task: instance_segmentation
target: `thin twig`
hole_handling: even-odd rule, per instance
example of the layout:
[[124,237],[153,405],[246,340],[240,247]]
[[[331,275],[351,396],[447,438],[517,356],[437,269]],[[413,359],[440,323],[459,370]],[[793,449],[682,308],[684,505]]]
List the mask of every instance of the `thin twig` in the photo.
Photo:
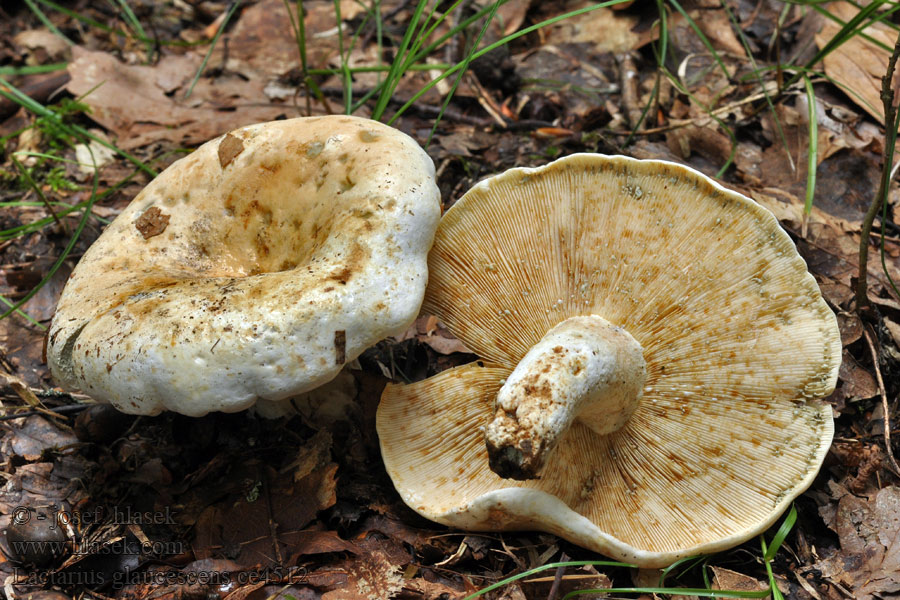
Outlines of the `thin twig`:
[[[558,595],[565,569],[566,568],[561,566],[557,568],[547,600],[556,600]],[[566,562],[571,559],[563,552],[560,558],[560,562]]]
[[885,124],[886,129],[885,136],[883,173],[878,190],[866,214],[862,224],[859,251],[858,282],[857,280],[856,299],[857,311],[862,311],[870,307],[867,295],[867,264],[870,234],[874,220],[886,198],[892,172],[893,145],[889,141],[895,138],[897,108],[893,105],[894,95],[892,84],[897,61],[900,56],[900,34],[898,36],[893,52],[890,58],[886,72],[882,80],[882,87],[881,96],[884,108]]
[[275,557],[278,565],[285,565],[280,546],[278,530],[278,524],[274,518],[274,511],[271,493],[271,478],[267,476],[264,479],[264,490],[267,507],[267,513],[270,537],[272,541]]
[[884,436],[886,451],[887,456],[895,474],[900,476],[900,468],[894,456],[892,448],[890,422],[890,414],[886,392],[879,365],[878,358],[878,354],[875,345],[874,336],[870,331],[868,324],[864,329],[864,333],[871,353],[880,395],[882,400]]
[[[47,409],[52,413],[58,416],[69,413],[80,412],[92,406],[92,404],[78,404],[76,405],[68,405]],[[42,415],[47,416],[46,411],[30,410],[11,414],[6,414],[0,415],[0,422],[38,415]],[[12,408],[8,408],[4,410],[12,410]]]

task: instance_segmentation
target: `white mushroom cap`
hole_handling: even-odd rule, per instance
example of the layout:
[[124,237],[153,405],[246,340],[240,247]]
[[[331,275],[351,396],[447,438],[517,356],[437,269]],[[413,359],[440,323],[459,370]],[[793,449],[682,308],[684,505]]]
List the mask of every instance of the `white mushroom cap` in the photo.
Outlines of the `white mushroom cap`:
[[132,414],[154,414],[166,409],[197,416],[213,411],[239,411],[261,399],[278,400],[302,393],[332,379],[345,364],[378,340],[406,328],[418,313],[427,279],[426,258],[441,211],[432,160],[409,136],[379,123],[355,117],[333,116],[287,120],[248,126],[211,141],[169,167],[148,185],[84,254],[62,294],[48,338],[48,363],[57,381]]
[[[411,385],[386,387],[378,412],[377,425],[386,468],[403,500],[421,515],[444,524],[471,530],[543,529],[601,553],[644,566],[663,566],[685,556],[727,549],[761,532],[813,481],[834,435],[831,408],[819,400],[835,387],[841,352],[837,323],[792,243],[770,212],[688,168],[670,163],[593,155],[574,155],[537,169],[515,169],[477,184],[443,218],[429,259],[430,279],[423,311],[436,314],[463,343],[484,359]],[[525,421],[518,407],[505,407],[501,388],[524,381],[515,369],[540,365],[549,339],[558,340],[559,325],[596,315],[634,337],[621,348],[641,348],[647,378],[631,404],[618,405],[618,393],[605,396],[612,412],[600,429],[579,411],[552,445],[536,480],[503,479],[490,469],[485,440],[491,441],[490,423],[502,412]],[[621,363],[624,372],[642,367],[629,358]]]

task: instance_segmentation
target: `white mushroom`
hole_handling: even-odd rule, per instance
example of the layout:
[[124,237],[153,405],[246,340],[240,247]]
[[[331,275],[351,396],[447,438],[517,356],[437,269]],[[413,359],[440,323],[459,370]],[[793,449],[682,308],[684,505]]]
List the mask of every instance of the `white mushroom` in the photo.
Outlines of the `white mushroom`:
[[209,142],[168,168],[145,188],[90,248],[77,266],[60,299],[48,340],[48,362],[56,380],[132,414],[154,414],[166,409],[197,416],[213,411],[239,411],[258,401],[279,401],[330,381],[345,364],[381,338],[406,328],[418,314],[427,278],[426,257],[441,210],[431,159],[410,137],[377,122],[353,117],[335,116],[280,121],[244,127]]
[[690,169],[670,163],[576,154],[537,169],[515,169],[477,184],[443,216],[429,260],[430,279],[423,311],[437,315],[451,332],[483,359],[411,385],[386,387],[376,421],[386,468],[403,500],[421,515],[444,524],[472,530],[542,529],[607,555],[644,566],[662,566],[688,555],[727,549],[763,531],[812,482],[830,444],[834,429],[830,406],[818,400],[834,390],[842,349],[836,319],[786,233],[767,210]]

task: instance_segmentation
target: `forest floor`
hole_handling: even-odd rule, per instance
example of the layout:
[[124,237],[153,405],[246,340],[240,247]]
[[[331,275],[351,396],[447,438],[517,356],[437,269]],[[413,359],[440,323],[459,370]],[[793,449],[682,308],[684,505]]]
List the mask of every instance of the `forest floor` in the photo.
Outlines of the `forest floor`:
[[[1,540],[0,572],[7,598],[426,598],[464,598],[510,576],[556,562],[604,558],[543,532],[466,533],[425,521],[400,501],[382,464],[373,419],[382,390],[389,381],[416,381],[477,358],[426,314],[403,336],[381,342],[353,364],[349,410],[338,420],[315,413],[268,421],[250,413],[132,417],[55,387],[41,354],[58,297],[79,256],[155,174],[200,144],[243,125],[282,118],[343,112],[380,117],[419,141],[433,159],[445,209],[480,179],[515,166],[536,166],[575,152],[597,152],[685,163],[770,208],[791,236],[838,319],[844,348],[837,389],[828,399],[836,420],[834,443],[814,484],[795,501],[797,521],[773,558],[765,560],[759,537],[717,555],[691,560],[664,574],[667,587],[766,592],[773,581],[784,597],[801,599],[900,598],[900,475],[889,449],[900,437],[900,299],[888,279],[900,280],[900,230],[891,217],[899,196],[891,184],[885,222],[878,217],[869,239],[868,310],[859,310],[856,287],[864,215],[879,191],[886,139],[881,85],[898,32],[889,13],[882,23],[861,22],[860,31],[833,49],[828,44],[861,9],[848,2],[803,5],[764,0],[638,2],[595,9],[528,33],[473,62],[454,90],[452,76],[414,98],[439,72],[463,60],[483,21],[449,38],[402,76],[382,113],[375,102],[386,72],[367,68],[388,63],[417,7],[412,2],[384,1],[376,19],[362,2],[304,1],[306,73],[294,28],[296,5],[278,0],[232,3],[214,0],[108,2],[40,0],[0,5],[0,295],[10,303],[26,302],[0,320],[0,476],[0,528],[9,530],[24,513],[74,516],[63,528],[30,521],[25,538],[66,542],[23,556]],[[605,597],[660,597],[661,571],[596,565],[544,570],[487,593],[491,598],[560,598],[575,590],[637,587],[643,592],[615,592]],[[511,0],[500,7],[480,46],[590,3]],[[467,1],[434,31],[432,41],[487,4]],[[804,215],[808,189],[814,189],[811,213]],[[816,180],[807,176],[812,152]],[[373,99],[354,105],[373,89]]]

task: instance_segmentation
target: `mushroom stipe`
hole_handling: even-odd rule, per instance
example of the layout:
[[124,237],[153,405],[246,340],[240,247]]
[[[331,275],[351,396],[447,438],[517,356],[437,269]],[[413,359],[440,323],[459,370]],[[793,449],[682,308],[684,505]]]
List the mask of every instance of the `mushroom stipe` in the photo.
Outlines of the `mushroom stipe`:
[[377,425],[385,466],[403,500],[421,515],[444,524],[470,530],[542,529],[614,558],[648,567],[664,566],[686,556],[723,550],[762,532],[811,484],[832,441],[833,423],[830,405],[819,400],[834,390],[842,351],[837,323],[794,245],[770,212],[691,169],[670,163],[580,153],[534,169],[515,169],[478,183],[442,217],[429,258],[429,280],[423,311],[435,316],[483,361],[452,369],[418,383],[386,387],[378,410]]

